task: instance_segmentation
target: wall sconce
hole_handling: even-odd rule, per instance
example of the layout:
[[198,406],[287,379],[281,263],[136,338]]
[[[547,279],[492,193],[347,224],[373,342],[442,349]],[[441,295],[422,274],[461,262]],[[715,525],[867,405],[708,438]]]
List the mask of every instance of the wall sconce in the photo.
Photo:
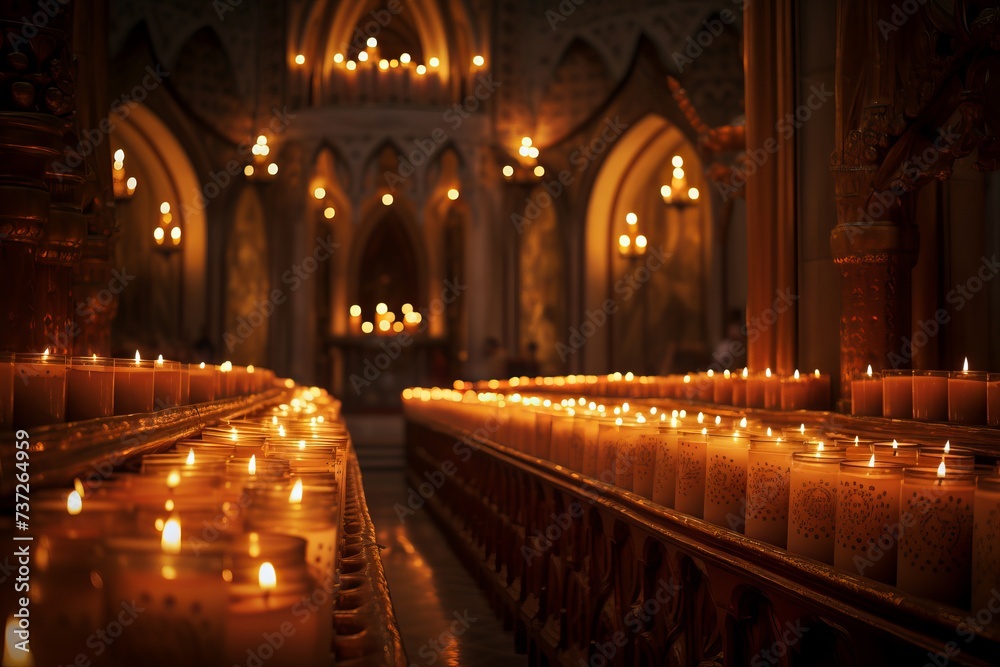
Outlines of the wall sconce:
[[167,254],[179,249],[182,241],[182,230],[179,221],[175,222],[169,202],[162,202],[160,206],[160,218],[156,228],[152,231],[157,250]]
[[662,185],[660,191],[664,202],[668,205],[682,208],[697,203],[701,195],[697,188],[687,186],[686,176],[683,167],[683,158],[677,154],[671,159],[672,169],[670,185]]
[[630,259],[641,257],[645,254],[648,242],[645,236],[637,233],[637,215],[630,211],[626,216],[627,230],[627,234],[621,234],[618,239],[618,251],[621,256]]
[[278,165],[274,162],[267,159],[270,152],[267,137],[262,134],[257,137],[255,142],[251,147],[251,152],[253,156],[252,162],[244,167],[244,173],[246,177],[256,179],[262,179],[271,178],[277,175],[278,171]]
[[123,149],[117,149],[114,154],[113,169],[113,192],[116,200],[129,200],[133,195],[137,185],[137,181],[135,177],[128,177],[124,169],[124,164],[125,154]]

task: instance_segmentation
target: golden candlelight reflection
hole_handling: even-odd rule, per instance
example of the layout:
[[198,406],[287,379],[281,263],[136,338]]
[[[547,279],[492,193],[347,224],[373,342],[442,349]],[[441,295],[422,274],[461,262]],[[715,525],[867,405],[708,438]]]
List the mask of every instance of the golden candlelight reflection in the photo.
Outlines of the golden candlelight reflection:
[[248,475],[256,475],[256,456],[255,454],[251,456],[248,465]]
[[263,591],[270,591],[276,589],[276,572],[272,563],[268,562],[263,562],[260,566],[258,576],[259,587]]
[[67,501],[67,510],[70,515],[79,515],[82,511],[82,498],[80,494],[77,490],[73,490],[68,496]]
[[875,457],[874,452],[868,462],[868,467],[874,468],[875,466]]
[[187,456],[185,461],[186,465],[190,466],[195,463],[195,456],[194,449],[190,449]]
[[171,471],[168,475],[166,479],[166,484],[168,488],[172,489],[178,486],[180,482],[180,474],[176,471]]
[[944,458],[943,457],[937,469],[937,478],[944,478],[946,475],[946,467]]
[[140,365],[141,360],[140,355],[138,350],[136,350],[135,357],[135,363],[137,366]]
[[172,517],[164,523],[161,539],[161,548],[164,553],[177,554],[181,552],[181,525],[179,519]]
[[289,503],[301,503],[303,498],[303,482],[300,477],[295,483],[289,495]]
[[947,443],[944,446],[944,453],[947,454],[950,452],[950,440],[945,442]]

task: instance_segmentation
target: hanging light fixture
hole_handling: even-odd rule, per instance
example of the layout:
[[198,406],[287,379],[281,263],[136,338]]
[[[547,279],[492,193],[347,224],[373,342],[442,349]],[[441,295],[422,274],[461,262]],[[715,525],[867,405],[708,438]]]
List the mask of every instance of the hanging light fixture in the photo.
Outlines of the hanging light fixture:
[[157,226],[153,229],[153,237],[158,251],[168,254],[180,249],[182,241],[182,228],[180,222],[171,211],[171,205],[165,201],[160,204],[159,219]]
[[664,202],[668,205],[682,208],[697,203],[700,197],[700,191],[695,187],[688,187],[685,171],[683,158],[679,155],[674,155],[671,160],[672,165],[670,184],[661,186],[660,192]]
[[618,251],[621,256],[630,259],[641,257],[645,254],[648,242],[644,235],[638,233],[637,216],[633,211],[626,214],[627,233],[620,235],[618,239]]
[[134,176],[129,178],[124,167],[125,154],[124,150],[119,148],[114,152],[112,168],[114,198],[117,200],[129,200],[133,195],[137,185],[137,180]]

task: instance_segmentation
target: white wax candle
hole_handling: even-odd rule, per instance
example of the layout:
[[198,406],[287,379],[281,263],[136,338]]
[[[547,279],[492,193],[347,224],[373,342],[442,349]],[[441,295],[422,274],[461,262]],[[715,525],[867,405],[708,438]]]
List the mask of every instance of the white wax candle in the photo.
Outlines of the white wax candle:
[[784,548],[787,542],[789,491],[792,453],[803,448],[802,443],[768,439],[764,440],[751,440],[748,458],[746,523],[745,535]]
[[897,548],[901,526],[899,520],[899,502],[903,465],[893,462],[869,460],[869,462],[857,461],[845,461],[841,463],[838,481],[834,566],[841,571],[874,579],[894,586],[896,580]]
[[736,432],[731,435],[711,435],[707,441],[706,460],[704,510],[704,518],[714,524],[727,527],[740,533],[744,532],[746,503],[749,438]]
[[703,517],[704,507],[705,485],[705,471],[707,444],[707,428],[700,431],[686,431],[681,433],[678,439],[678,457],[677,474],[675,490],[675,508],[679,511],[699,518]]
[[822,451],[794,452],[790,476],[789,509],[787,544],[788,551],[832,565],[834,557],[837,490],[837,481],[840,463],[846,457],[843,449],[831,449]]

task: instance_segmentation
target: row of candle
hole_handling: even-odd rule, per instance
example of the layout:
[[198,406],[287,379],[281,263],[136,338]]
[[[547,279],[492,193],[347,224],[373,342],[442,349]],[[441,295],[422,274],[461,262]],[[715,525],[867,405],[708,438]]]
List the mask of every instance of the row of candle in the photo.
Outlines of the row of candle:
[[890,418],[930,421],[948,421],[962,424],[1000,426],[1000,374],[969,371],[967,358],[962,371],[906,370],[887,370],[874,374],[870,365],[866,373],[851,381],[852,414],[862,416],[882,416]]
[[274,372],[249,366],[191,364],[165,360],[161,356],[155,361],[142,359],[137,351],[135,359],[118,359],[99,357],[69,357],[45,353],[0,355],[0,430],[12,430],[50,424],[156,411],[173,407],[256,393],[274,384]]
[[[758,374],[746,368],[739,372],[709,370],[702,373],[675,374],[664,376],[637,376],[632,373],[615,373],[604,376],[584,375],[553,377],[519,377],[502,380],[482,381],[469,385],[479,391],[579,392],[595,396],[626,398],[666,398],[683,399],[729,406],[791,411],[798,410],[827,410],[830,404],[830,376],[821,374],[818,369],[810,374],[800,374],[798,370],[787,376],[774,373],[768,368]],[[465,382],[458,382],[456,388],[464,388]]]
[[405,410],[415,416],[452,424],[470,432],[486,433],[489,439],[632,492],[654,502],[849,572],[894,585],[906,592],[967,609],[987,599],[1000,582],[1000,482],[996,467],[975,466],[974,456],[945,448],[895,442],[878,443],[805,427],[777,432],[744,418],[733,424],[699,413],[697,417],[629,404],[607,407],[585,399],[561,399],[443,390],[409,389],[403,395]]
[[[348,436],[339,416],[339,403],[320,390],[300,388],[291,402],[250,418],[203,429],[200,439],[178,441],[171,452],[143,456],[141,474],[114,474],[109,479],[78,481],[73,490],[34,496],[32,524],[40,551],[31,585],[32,656],[36,665],[75,664],[81,654],[92,664],[173,665],[247,664],[253,655],[272,666],[331,665],[333,621]],[[117,622],[130,626],[109,644],[96,651],[95,632]]]

